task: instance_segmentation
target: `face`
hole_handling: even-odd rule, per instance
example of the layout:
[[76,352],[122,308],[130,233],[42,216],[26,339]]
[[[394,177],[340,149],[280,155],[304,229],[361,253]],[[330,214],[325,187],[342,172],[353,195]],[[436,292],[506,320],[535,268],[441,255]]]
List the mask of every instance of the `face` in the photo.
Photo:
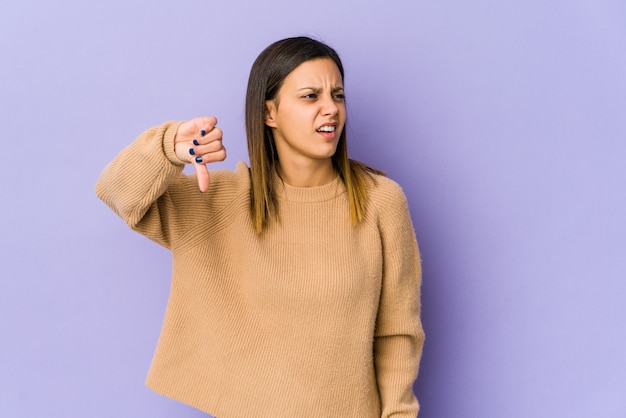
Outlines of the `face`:
[[335,152],[339,138],[344,127],[346,116],[343,85],[341,75],[336,65],[331,59],[323,58],[304,62],[293,70],[284,80],[275,100],[267,101],[266,125],[272,128],[279,161],[289,161],[296,164],[305,164],[322,161],[329,162]]

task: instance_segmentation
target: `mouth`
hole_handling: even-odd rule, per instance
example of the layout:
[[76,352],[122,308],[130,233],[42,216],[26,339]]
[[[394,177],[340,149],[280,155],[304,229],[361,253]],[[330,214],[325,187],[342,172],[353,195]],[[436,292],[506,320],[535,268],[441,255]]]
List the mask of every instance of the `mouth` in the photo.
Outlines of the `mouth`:
[[332,124],[326,124],[328,125],[324,125],[317,129],[317,132],[322,133],[335,133],[337,128],[336,125]]

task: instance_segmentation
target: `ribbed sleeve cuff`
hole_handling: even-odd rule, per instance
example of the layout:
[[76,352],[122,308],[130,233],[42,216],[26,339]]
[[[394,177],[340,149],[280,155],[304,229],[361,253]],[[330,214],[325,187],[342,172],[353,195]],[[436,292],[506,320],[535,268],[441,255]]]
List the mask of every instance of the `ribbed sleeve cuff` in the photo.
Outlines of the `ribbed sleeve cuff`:
[[183,122],[179,121],[172,121],[165,123],[168,125],[165,131],[163,138],[163,149],[164,153],[167,158],[172,164],[179,165],[184,165],[188,162],[180,160],[177,156],[175,152],[174,139],[176,135],[177,131],[179,127]]

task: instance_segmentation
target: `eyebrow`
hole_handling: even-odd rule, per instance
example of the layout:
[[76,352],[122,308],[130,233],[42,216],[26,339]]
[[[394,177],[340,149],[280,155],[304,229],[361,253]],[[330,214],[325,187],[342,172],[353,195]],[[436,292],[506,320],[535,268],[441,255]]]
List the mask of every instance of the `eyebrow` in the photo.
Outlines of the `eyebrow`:
[[[322,90],[321,88],[311,87],[305,87],[298,89],[295,91],[310,90],[311,90],[317,93],[318,92]],[[331,90],[333,92],[344,90],[344,87],[340,86],[341,87],[336,87]]]

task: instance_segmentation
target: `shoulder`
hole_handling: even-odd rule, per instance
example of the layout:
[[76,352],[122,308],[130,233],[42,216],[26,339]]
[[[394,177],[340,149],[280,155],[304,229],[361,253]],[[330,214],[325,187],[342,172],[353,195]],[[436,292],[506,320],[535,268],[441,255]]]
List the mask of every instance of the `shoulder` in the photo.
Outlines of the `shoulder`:
[[210,170],[210,186],[209,193],[212,187],[214,192],[225,188],[231,191],[243,189],[249,189],[250,185],[250,175],[248,166],[243,162],[239,162],[234,170],[228,170],[224,169],[218,170]]
[[378,229],[382,234],[385,231],[400,230],[412,230],[412,224],[411,217],[406,196],[401,186],[394,180],[381,175],[372,175],[368,185],[366,216],[366,222]]
[[[248,167],[243,163],[239,163],[234,170],[223,169],[209,170],[210,181],[208,191],[200,192],[195,174],[181,175],[175,184],[168,189],[165,198],[169,200],[172,207],[172,216],[185,232],[185,239],[177,243],[178,247],[193,243],[197,243],[196,239],[204,234],[207,236],[233,222],[237,217],[248,216],[250,202],[249,181]],[[186,231],[192,231],[188,235]]]
[[249,169],[245,163],[239,162],[234,170],[225,169],[209,170],[210,179],[209,190],[203,193],[199,189],[196,174],[181,175],[173,185],[167,190],[174,199],[178,198],[188,201],[197,199],[200,201],[220,202],[225,203],[233,200],[238,196],[249,194],[250,182]]
[[391,207],[400,207],[402,208],[406,206],[406,196],[401,186],[397,182],[390,178],[382,175],[375,174],[371,174],[371,181],[368,181],[368,197],[371,203],[376,208]]
[[381,238],[388,248],[394,248],[398,250],[398,254],[406,254],[403,252],[416,248],[416,241],[413,223],[406,196],[401,186],[395,181],[387,177],[377,175],[372,178],[372,183],[371,190],[368,194],[367,211],[366,209],[368,223],[378,229]]

